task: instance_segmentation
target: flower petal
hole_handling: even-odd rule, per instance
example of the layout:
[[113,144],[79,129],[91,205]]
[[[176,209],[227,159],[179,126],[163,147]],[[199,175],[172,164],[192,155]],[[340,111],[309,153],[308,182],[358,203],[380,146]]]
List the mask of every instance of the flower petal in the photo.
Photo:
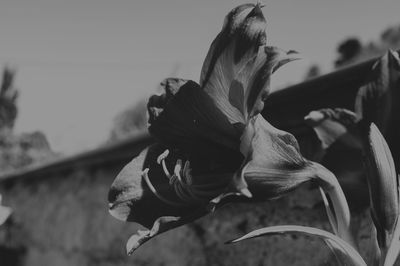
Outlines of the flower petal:
[[187,216],[182,217],[166,216],[158,218],[154,223],[151,230],[139,230],[128,239],[126,246],[126,251],[128,255],[132,255],[134,251],[140,247],[143,244],[154,237],[162,233],[180,226],[191,222],[207,214],[207,211],[203,209],[200,209],[196,211]]
[[[247,123],[248,119],[260,113],[264,107],[264,102],[270,91],[270,78],[273,72],[288,62],[298,59],[297,53],[287,52],[275,47],[261,46],[252,60],[245,62],[241,68],[237,70],[233,69],[233,73],[223,73],[218,69],[219,73],[215,76],[216,80],[210,80],[207,84],[203,86],[204,90],[211,96],[215,103],[224,113],[229,119],[230,123]],[[225,71],[229,68],[221,66]],[[235,112],[239,111],[239,117]]]
[[214,40],[211,45],[203,65],[201,73],[200,82],[202,84],[208,82],[209,78],[213,75],[213,71],[220,57],[225,53],[229,46],[233,46],[233,40],[243,45],[235,45],[235,47],[230,47],[236,60],[236,62],[243,59],[247,51],[252,49],[253,53],[257,52],[258,46],[265,45],[266,43],[266,22],[259,5],[249,4],[243,4],[232,9],[225,18],[224,24],[221,31]]
[[249,84],[252,77],[257,74],[257,67],[260,63],[257,57],[266,53],[261,47],[266,44],[266,22],[259,5],[245,4],[234,9],[226,16],[224,25],[221,31],[212,43],[202,68],[200,83],[202,89],[209,94],[214,101],[216,105],[228,118],[231,123],[236,123],[245,124],[249,113],[247,104],[247,100],[249,93]]
[[[162,111],[155,115],[151,115],[149,131],[154,136],[162,143],[170,147],[178,148],[183,151],[190,154],[197,154],[205,157],[214,155],[221,157],[221,153],[229,153],[225,150],[233,151],[238,149],[239,143],[239,137],[242,129],[234,127],[225,116],[214,104],[210,96],[200,89],[199,85],[192,81],[187,81],[173,94],[166,91],[165,95],[151,97],[148,106],[150,114],[156,108]],[[157,104],[162,101],[166,104]]]
[[241,151],[246,157],[245,165],[242,169],[242,175],[248,183],[251,192],[262,197],[271,198],[279,197],[299,186],[301,184],[313,178],[311,163],[301,156],[296,139],[289,133],[277,129],[270,125],[260,114],[252,119],[246,128],[242,138]]
[[[305,123],[312,127],[318,137],[320,145],[312,143],[308,147],[307,154],[314,153],[313,159],[321,163],[336,175],[352,206],[356,208],[367,205],[368,199],[368,191],[366,183],[365,172],[363,164],[363,152],[365,144],[363,142],[360,133],[361,124],[360,119],[356,114],[346,109],[338,108],[333,109],[322,109],[310,112],[305,118]],[[311,142],[311,137],[302,143],[301,147],[303,152],[304,143]]]
[[353,237],[350,232],[350,212],[343,192],[335,176],[328,170],[320,164],[306,160],[300,153],[298,144],[296,140],[291,134],[277,129],[271,126],[260,114],[252,119],[246,128],[242,140],[241,151],[246,157],[239,180],[234,180],[238,191],[242,191],[243,187],[248,186],[248,190],[258,199],[271,199],[280,197],[295,189],[305,182],[312,180],[318,184],[331,198],[336,218],[334,227],[337,228],[338,234],[348,242],[354,244]]
[[354,136],[351,131],[355,129],[356,124],[359,120],[358,116],[354,113],[346,109],[337,108],[335,109],[322,109],[315,111],[310,112],[305,118],[305,122],[313,128],[321,142],[323,150],[329,148],[332,144],[338,140],[344,142],[347,146],[356,148],[361,149],[362,146],[361,141],[358,137]]
[[160,84],[160,90],[166,92],[160,96],[154,95],[149,98],[148,107],[147,105],[149,116],[149,121],[150,125],[154,120],[156,120],[158,116],[163,110],[176,93],[178,92],[181,87],[189,81],[184,79],[176,78],[165,78]]
[[[157,218],[164,216],[180,216],[186,213],[189,208],[185,207],[185,203],[180,201],[172,187],[170,186],[161,166],[156,162],[156,158],[164,151],[163,146],[157,144],[147,148],[123,168],[116,178],[111,186],[108,197],[110,205],[110,214],[119,220],[139,223],[150,229]],[[156,191],[162,196],[183,206],[178,207],[160,200],[153,192],[144,178],[143,169],[150,168],[149,174],[151,177],[151,184],[156,187]]]
[[[232,179],[233,170],[226,174],[207,168],[208,161],[194,162],[193,167],[186,162],[181,172],[177,166],[184,158],[182,154],[176,151],[169,153],[168,157],[164,156],[165,146],[159,144],[155,144],[142,151],[139,155],[124,167],[113,183],[109,192],[110,214],[119,220],[139,223],[148,229],[132,236],[128,243],[128,252],[132,251],[153,237],[163,232],[192,221],[212,211],[225,201],[215,203],[211,201],[225,192]],[[179,171],[179,176],[182,180],[177,180],[176,171]],[[160,160],[160,154],[165,157]]]
[[[290,62],[301,58],[298,52],[294,51],[295,50],[286,51],[277,47],[271,46],[264,46],[259,49],[256,61],[255,61],[252,69],[245,68],[238,75],[241,80],[245,80],[248,79],[247,88],[246,101],[248,113],[247,119],[256,115],[262,111],[264,107],[264,102],[266,99],[270,92],[270,78],[272,74],[284,65]],[[249,72],[245,73],[247,69]]]

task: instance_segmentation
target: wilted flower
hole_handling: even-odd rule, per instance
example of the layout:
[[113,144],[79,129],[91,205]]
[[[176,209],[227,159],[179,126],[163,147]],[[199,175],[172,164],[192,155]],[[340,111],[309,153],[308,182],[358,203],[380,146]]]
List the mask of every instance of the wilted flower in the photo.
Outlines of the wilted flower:
[[359,132],[354,132],[358,126],[356,124],[360,119],[356,114],[346,109],[340,108],[331,109],[327,108],[328,109],[324,109],[316,110],[311,112],[304,118],[306,123],[314,129],[321,143],[322,148],[326,150],[334,143],[338,141],[343,142],[347,146],[357,149],[361,148],[361,141],[358,136],[354,136]]
[[296,51],[285,52],[278,48],[265,46],[266,38],[265,29],[266,23],[258,4],[245,4],[234,9],[227,15],[222,31],[213,42],[204,63],[199,86],[196,82],[177,79],[168,79],[164,81],[166,93],[160,96],[151,96],[148,104],[150,132],[156,139],[157,143],[149,147],[123,169],[112,185],[109,195],[110,213],[120,220],[138,222],[151,230],[140,231],[131,237],[127,245],[128,254],[132,252],[143,243],[158,234],[194,220],[208,213],[233,197],[242,196],[251,197],[253,193],[257,198],[268,199],[279,197],[308,180],[319,178],[320,183],[330,194],[335,207],[341,207],[335,211],[340,232],[344,235],[349,222],[349,214],[343,203],[344,197],[333,175],[323,167],[305,160],[299,153],[297,142],[290,134],[273,128],[259,113],[263,107],[263,101],[268,94],[270,75],[282,65],[298,58]]
[[[363,123],[358,115],[349,110],[341,108],[331,109],[327,108],[310,112],[304,119],[306,124],[312,127],[320,143],[313,143],[313,147],[305,147],[308,149],[306,155],[313,154],[313,160],[321,163],[336,175],[346,195],[350,197],[349,202],[353,207],[366,206],[368,199],[368,191],[366,183],[365,171],[363,163],[363,153],[365,146],[362,140],[360,126]],[[301,146],[303,152],[304,145]]]

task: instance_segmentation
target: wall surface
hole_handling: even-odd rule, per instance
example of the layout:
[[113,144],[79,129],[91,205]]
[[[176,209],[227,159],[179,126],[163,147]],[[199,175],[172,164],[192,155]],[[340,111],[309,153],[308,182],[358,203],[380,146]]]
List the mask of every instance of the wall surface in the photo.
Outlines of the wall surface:
[[[296,236],[277,236],[256,239],[234,245],[225,245],[224,242],[250,231],[264,226],[284,224],[293,224],[310,225],[329,230],[329,225],[317,191],[305,187],[286,197],[272,202],[256,204],[235,204],[227,206],[216,212],[193,223],[168,232],[146,243],[130,257],[125,255],[125,244],[128,237],[138,229],[138,225],[122,223],[108,214],[107,197],[109,186],[123,164],[114,164],[103,168],[89,169],[76,169],[71,172],[55,174],[31,180],[24,179],[0,183],[0,190],[4,200],[3,204],[14,209],[13,219],[0,229],[0,250],[7,251],[1,260],[3,266],[26,265],[32,266],[95,265],[152,265],[157,266],[216,265],[337,265],[331,263],[329,251],[321,241],[311,238]],[[369,219],[357,219],[363,246],[368,242],[370,229]],[[367,216],[367,212],[362,212],[357,217]]]

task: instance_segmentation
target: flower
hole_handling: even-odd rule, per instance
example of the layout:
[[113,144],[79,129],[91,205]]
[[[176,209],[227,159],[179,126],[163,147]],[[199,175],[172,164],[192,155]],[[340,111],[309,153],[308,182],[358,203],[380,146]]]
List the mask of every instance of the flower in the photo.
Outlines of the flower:
[[314,155],[312,159],[322,164],[335,174],[339,181],[346,195],[350,205],[352,208],[366,207],[368,203],[368,190],[366,182],[365,171],[363,163],[363,153],[366,148],[361,136],[363,122],[358,115],[347,109],[337,108],[333,109],[328,108],[312,111],[304,118],[307,125],[312,127],[320,143],[310,143],[311,137],[302,142],[301,149],[303,152],[306,143],[306,157],[310,154]]
[[[330,180],[335,177],[322,166],[308,162],[299,153],[297,142],[290,134],[273,128],[259,113],[263,107],[263,100],[268,96],[270,75],[284,64],[299,58],[295,51],[286,52],[278,48],[266,46],[265,19],[262,14],[260,4],[244,4],[233,9],[226,17],[222,30],[213,42],[204,63],[199,84],[193,81],[178,79],[166,79],[163,83],[165,90],[163,95],[150,97],[148,105],[149,119],[149,131],[156,140],[156,144],[150,146],[123,168],[113,183],[109,192],[110,212],[118,220],[138,222],[149,229],[139,231],[128,240],[126,251],[130,254],[142,244],[158,234],[194,220],[210,212],[232,199],[250,197],[254,194],[256,198],[267,199],[279,197],[303,183],[314,178],[319,180],[322,186],[332,193],[334,206],[343,205],[341,190],[337,190],[338,185]],[[336,212],[341,233],[349,221],[348,209],[342,209]]]

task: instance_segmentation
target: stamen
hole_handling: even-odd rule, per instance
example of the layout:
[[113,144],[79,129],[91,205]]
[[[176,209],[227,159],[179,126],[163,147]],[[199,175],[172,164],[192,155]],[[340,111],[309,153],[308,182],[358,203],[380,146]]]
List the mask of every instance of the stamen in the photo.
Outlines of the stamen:
[[248,166],[248,164],[246,164],[240,171],[240,173],[235,173],[234,177],[233,178],[233,184],[235,189],[243,195],[247,197],[248,198],[252,198],[252,193],[249,191],[247,183],[245,180],[244,173],[246,169]]
[[174,171],[174,176],[176,176],[178,178],[179,182],[182,182],[181,174],[179,173],[181,173],[182,165],[182,160],[180,159],[178,159],[175,166]]
[[169,181],[169,185],[174,185],[177,181],[178,179],[176,175],[174,175],[170,177]]
[[167,178],[171,179],[171,176],[166,165],[165,160],[162,160],[162,167],[164,172],[167,177]]
[[184,167],[183,170],[183,176],[185,180],[185,183],[188,185],[192,185],[193,183],[191,172],[190,165],[190,161],[185,161]]
[[185,204],[181,203],[169,200],[170,199],[167,199],[158,193],[149,179],[148,175],[149,169],[150,168],[143,169],[142,176],[149,188],[155,196],[161,200],[162,201],[168,204],[181,207],[184,206],[188,206]]
[[167,178],[170,179],[172,178],[166,165],[165,160],[169,154],[169,150],[167,148],[162,154],[161,153],[157,159],[157,163],[162,165],[163,170]]
[[[215,195],[214,191],[203,192],[204,186],[193,186],[193,181],[191,173],[190,163],[187,159],[183,165],[183,159],[177,159],[174,168],[172,176],[169,171],[166,164],[166,159],[169,154],[169,150],[167,148],[163,153],[159,155],[157,159],[157,163],[162,166],[162,168],[166,177],[169,181],[169,185],[173,186],[176,194],[185,204],[178,202],[172,201],[166,198],[159,194],[151,183],[147,175],[148,169],[143,170],[143,177],[152,192],[161,200],[171,205],[180,206],[186,206],[190,204],[204,202],[204,198],[206,198],[213,194]],[[248,190],[241,193],[248,197],[252,197],[250,193],[246,193]],[[210,187],[214,187],[213,185]]]
[[162,160],[165,160],[169,154],[169,150],[167,148],[163,153],[159,155],[157,159],[157,163],[160,164]]
[[218,204],[220,204],[221,201],[228,197],[235,196],[239,196],[242,194],[235,192],[230,192],[226,193],[223,193],[211,200],[207,206],[206,207],[208,211],[213,212],[216,208]]

